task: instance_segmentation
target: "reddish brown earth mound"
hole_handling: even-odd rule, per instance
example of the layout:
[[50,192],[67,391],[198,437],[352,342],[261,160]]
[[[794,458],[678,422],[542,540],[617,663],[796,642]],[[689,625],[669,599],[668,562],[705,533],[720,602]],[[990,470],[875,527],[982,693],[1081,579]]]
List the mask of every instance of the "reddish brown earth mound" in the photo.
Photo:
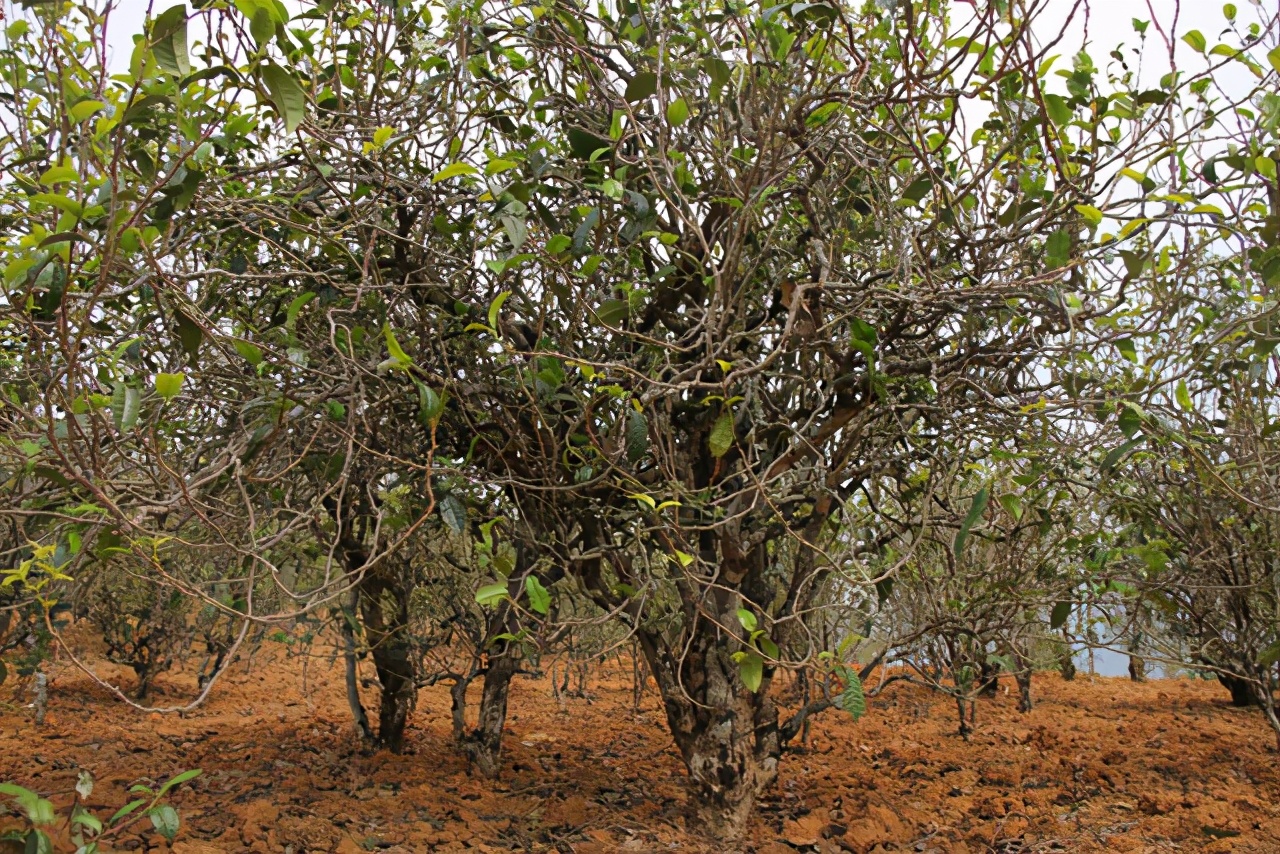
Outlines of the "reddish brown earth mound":
[[[0,777],[35,789],[65,806],[82,767],[99,781],[90,801],[107,815],[124,802],[131,783],[160,781],[191,767],[205,773],[173,798],[184,822],[178,840],[168,849],[154,837],[123,839],[123,848],[180,852],[541,851],[576,852],[721,850],[687,833],[682,823],[683,771],[650,691],[638,716],[631,715],[630,670],[611,664],[592,673],[593,700],[573,699],[562,714],[545,679],[518,679],[513,689],[503,778],[498,784],[472,777],[449,741],[447,690],[425,689],[414,714],[407,756],[360,753],[343,699],[340,659],[312,657],[304,679],[300,663],[270,646],[247,668],[239,662],[204,707],[183,717],[138,714],[112,698],[68,664],[54,664],[49,719],[37,730],[10,682],[0,694]],[[1230,708],[1217,684],[1176,680],[1137,685],[1114,679],[1063,681],[1046,674],[1036,679],[1037,708],[1021,716],[1010,693],[980,702],[977,733],[967,744],[955,735],[954,707],[943,698],[910,686],[891,685],[857,724],[833,711],[816,719],[806,752],[785,757],[778,786],[763,803],[746,850],[779,854],[790,851],[1033,852],[1155,851],[1280,852],[1280,766],[1265,724],[1257,713]],[[178,673],[160,679],[161,706],[191,691],[193,680]],[[100,671],[129,681],[107,664]]]

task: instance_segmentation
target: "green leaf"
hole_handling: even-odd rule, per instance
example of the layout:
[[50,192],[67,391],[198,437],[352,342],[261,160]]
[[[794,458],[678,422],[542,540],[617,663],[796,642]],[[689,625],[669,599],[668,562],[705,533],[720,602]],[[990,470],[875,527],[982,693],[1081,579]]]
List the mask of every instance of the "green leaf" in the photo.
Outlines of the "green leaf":
[[68,110],[68,116],[76,124],[83,122],[100,111],[104,110],[106,106],[105,102],[89,99],[78,102]]
[[121,382],[114,385],[111,407],[114,423],[117,430],[122,433],[126,433],[132,430],[137,421],[140,408],[141,395],[138,389]]
[[101,820],[94,815],[78,805],[74,808],[70,823],[72,827],[81,826],[86,828],[95,834],[100,834],[104,828]]
[[776,643],[772,639],[762,636],[757,639],[758,646],[761,651],[772,659],[776,660],[780,659],[780,651]]
[[290,302],[286,314],[286,328],[292,330],[295,328],[297,319],[301,310],[316,297],[316,293],[312,291],[307,291],[300,295]]
[[973,526],[980,520],[989,500],[990,494],[989,488],[983,487],[975,495],[971,502],[969,510],[958,531],[953,544],[953,553],[958,560],[962,554],[965,543]]
[[934,185],[933,179],[928,175],[923,175],[915,180],[904,191],[903,198],[915,202],[919,202],[929,195]]
[[1204,53],[1207,46],[1207,42],[1205,36],[1198,30],[1192,30],[1182,37],[1182,40],[1190,46],[1198,53]]
[[499,316],[502,306],[511,295],[511,291],[504,291],[495,298],[488,308],[487,317],[490,328],[497,329]]
[[1273,70],[1280,74],[1280,45],[1268,52],[1267,59]]
[[627,496],[635,500],[642,505],[647,507],[652,510],[656,510],[657,502],[650,496],[644,493],[632,493]]
[[487,177],[516,168],[520,165],[518,161],[509,160],[498,158],[491,158],[487,164],[484,173]]
[[233,346],[240,355],[253,366],[256,367],[263,361],[263,352],[259,347],[247,341],[237,339],[233,341]]
[[42,192],[29,196],[32,201],[49,205],[74,216],[78,217],[82,215],[85,207],[79,202],[65,195],[58,193],[46,193]]
[[15,784],[5,783],[0,783],[0,794],[10,797],[17,801],[19,805],[27,815],[34,823],[34,817],[41,812],[38,803],[42,800],[37,793]]
[[739,621],[743,628],[749,632],[753,632],[757,630],[758,626],[757,618],[749,609],[743,608],[738,608],[736,613]]
[[745,687],[753,693],[757,692],[762,685],[764,659],[757,652],[746,652],[740,654],[738,661],[740,676]]
[[295,76],[288,70],[274,64],[267,64],[261,69],[272,103],[285,124],[286,133],[292,134],[306,116],[307,100],[306,92]]
[[384,336],[390,355],[395,367],[401,370],[406,370],[413,366],[413,361],[402,348],[395,336],[394,332],[389,324],[384,324],[383,328]]
[[814,110],[805,117],[805,125],[809,128],[817,128],[827,123],[832,117],[843,109],[843,104],[833,101],[822,105]]
[[1134,405],[1126,402],[1120,409],[1118,415],[1118,424],[1121,430],[1127,437],[1132,438],[1141,427],[1142,414],[1141,410]]
[[432,179],[433,184],[442,182],[451,178],[464,175],[472,175],[478,173],[478,169],[472,165],[462,162],[457,162],[447,166],[436,173]]
[[476,591],[475,596],[476,602],[483,606],[493,606],[508,596],[507,583],[492,583],[483,586]]
[[1151,221],[1143,217],[1137,217],[1124,224],[1120,229],[1119,236],[1122,239],[1127,237],[1136,231],[1146,226]]
[[1107,453],[1100,464],[1100,471],[1104,472],[1108,472],[1112,469],[1126,456],[1145,441],[1145,437],[1139,437],[1126,442]]
[[382,126],[375,131],[373,137],[373,142],[374,146],[381,148],[385,146],[390,139],[394,132],[393,128],[389,126]]
[[1021,500],[1020,496],[1014,493],[1005,493],[1000,496],[998,500],[1002,507],[1017,521],[1022,518],[1023,512]]
[[1046,262],[1049,269],[1056,269],[1066,266],[1070,260],[1072,238],[1070,232],[1065,229],[1059,229],[1049,236],[1045,244]]
[[651,72],[640,72],[635,75],[626,87],[624,96],[628,102],[634,103],[649,97],[655,93],[657,88],[657,75]]
[[603,137],[586,130],[575,127],[569,127],[566,132],[566,137],[571,152],[577,159],[586,160],[602,150],[609,150],[612,146],[612,141],[607,137]]
[[52,186],[59,183],[75,182],[79,180],[79,173],[72,167],[65,164],[59,164],[51,167],[40,175],[39,182],[47,186]]
[[1140,275],[1146,268],[1150,260],[1150,255],[1139,251],[1121,250],[1119,254],[1125,267],[1128,277],[1134,278]]
[[1280,640],[1277,640],[1261,652],[1259,655],[1257,663],[1259,667],[1264,668],[1270,667],[1280,661]]
[[556,234],[547,240],[546,247],[547,254],[557,255],[569,250],[573,244],[572,238],[566,235],[560,234]]
[[1139,363],[1135,344],[1132,338],[1123,338],[1114,342],[1117,349],[1126,360],[1135,364]]
[[166,400],[170,400],[175,397],[180,393],[185,377],[183,373],[158,373],[155,379],[155,388],[158,395]]
[[419,420],[428,428],[433,429],[438,425],[443,413],[446,395],[438,394],[431,388],[415,377],[413,379],[419,395]]
[[32,805],[28,812],[28,817],[33,824],[40,825],[54,824],[57,820],[57,816],[53,804],[49,800],[42,798],[38,798]]
[[163,804],[150,811],[149,816],[155,829],[167,840],[173,841],[179,830],[180,822],[178,814],[172,806]]
[[176,328],[176,333],[184,352],[192,363],[196,361],[203,338],[203,330],[185,313],[177,310],[174,314]]
[[845,685],[844,689],[835,702],[836,706],[850,715],[855,722],[867,713],[866,700],[862,683],[857,673],[853,669],[840,665],[838,672]]
[[666,112],[668,122],[673,126],[680,126],[688,119],[690,112],[689,106],[686,100],[682,97],[677,99],[668,105]]
[[1179,380],[1175,390],[1175,399],[1179,406],[1186,411],[1193,411],[1193,405],[1188,388],[1184,380]]
[[641,460],[647,453],[649,444],[648,423],[643,413],[633,409],[629,414],[625,430],[626,458],[633,464]]
[[153,23],[150,40],[152,52],[161,68],[180,78],[185,78],[191,74],[187,36],[187,9],[185,5],[179,5],[170,8],[159,15]]
[[54,854],[54,849],[50,838],[43,830],[33,829],[25,836],[25,845],[24,849],[25,854]]
[[604,180],[601,184],[601,190],[606,197],[615,200],[621,200],[625,193],[625,188],[620,182],[612,178]]
[[1046,94],[1044,97],[1047,114],[1054,124],[1061,126],[1068,124],[1073,118],[1073,111],[1064,98],[1058,95]]
[[184,783],[196,778],[202,774],[202,769],[190,769],[176,775],[161,786],[158,792],[158,796],[162,796]]
[[734,430],[733,415],[731,411],[726,409],[719,416],[713,426],[708,439],[708,444],[714,458],[718,459],[724,456],[732,446],[734,441]]
[[550,607],[550,594],[537,578],[531,575],[525,578],[525,586],[529,601],[530,607],[535,613],[546,616]]
[[1130,167],[1125,167],[1120,170],[1120,174],[1136,182],[1149,192],[1149,185],[1153,184],[1152,180],[1145,174]]
[[1054,630],[1060,629],[1067,621],[1072,611],[1073,606],[1071,602],[1063,601],[1055,604],[1050,615],[1050,628]]
[[250,18],[250,33],[259,47],[265,46],[276,30],[276,24],[270,11],[262,6],[257,6]]
[[621,299],[607,299],[602,302],[596,313],[600,322],[608,326],[619,326],[629,315],[629,301]]
[[1095,227],[1101,224],[1103,217],[1103,213],[1097,208],[1091,205],[1083,204],[1078,204],[1073,207],[1085,220],[1090,226]]

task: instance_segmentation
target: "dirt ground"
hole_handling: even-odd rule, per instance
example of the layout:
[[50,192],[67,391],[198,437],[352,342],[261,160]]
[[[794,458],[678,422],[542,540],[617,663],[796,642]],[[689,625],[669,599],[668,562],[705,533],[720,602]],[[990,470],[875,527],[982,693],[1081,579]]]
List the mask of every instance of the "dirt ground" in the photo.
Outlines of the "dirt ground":
[[[0,691],[0,781],[16,781],[66,805],[82,767],[98,781],[89,803],[108,815],[125,802],[130,784],[161,781],[184,769],[201,768],[204,774],[173,797],[183,828],[170,849],[154,834],[122,839],[121,848],[191,854],[227,851],[280,852],[440,851],[635,852],[723,850],[689,834],[682,823],[683,772],[651,689],[638,716],[631,714],[631,669],[613,661],[592,671],[590,699],[571,699],[562,714],[546,677],[515,680],[505,746],[506,772],[497,784],[472,777],[450,742],[446,688],[425,689],[414,712],[406,756],[359,751],[342,690],[341,661],[313,651],[306,668],[282,646],[269,643],[250,663],[236,663],[205,706],[183,717],[139,714],[112,698],[68,663],[53,664],[49,720],[37,729],[12,678]],[[745,850],[768,854],[798,851],[910,852],[1280,852],[1280,761],[1261,715],[1231,708],[1216,683],[1170,680],[1135,685],[1123,680],[1081,677],[1070,684],[1046,673],[1035,680],[1036,709],[1022,716],[1011,692],[980,701],[977,733],[967,744],[955,734],[954,706],[944,698],[901,683],[889,686],[857,724],[834,710],[816,718],[806,751],[784,757],[777,786],[763,802]],[[181,673],[161,676],[155,702],[168,706],[194,696],[194,679]],[[105,663],[94,667],[128,685],[127,675]]]

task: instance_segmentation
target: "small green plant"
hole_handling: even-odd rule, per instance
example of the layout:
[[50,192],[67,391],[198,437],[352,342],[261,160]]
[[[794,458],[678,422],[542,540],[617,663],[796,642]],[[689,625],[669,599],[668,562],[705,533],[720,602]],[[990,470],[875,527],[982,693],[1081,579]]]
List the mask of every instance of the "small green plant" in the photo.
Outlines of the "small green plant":
[[76,854],[96,854],[102,842],[118,835],[144,818],[149,818],[155,830],[170,842],[175,838],[180,825],[179,815],[174,807],[162,801],[178,786],[193,779],[202,773],[199,768],[179,773],[156,789],[141,784],[131,787],[130,793],[140,795],[103,821],[83,805],[93,791],[93,779],[87,771],[81,771],[75,787],[75,796],[69,812],[63,816],[58,815],[52,802],[23,787],[8,783],[0,783],[0,795],[8,796],[17,804],[30,827],[0,833],[0,841],[14,841],[24,844],[27,854],[54,854],[53,842],[46,829],[61,824],[68,832]]

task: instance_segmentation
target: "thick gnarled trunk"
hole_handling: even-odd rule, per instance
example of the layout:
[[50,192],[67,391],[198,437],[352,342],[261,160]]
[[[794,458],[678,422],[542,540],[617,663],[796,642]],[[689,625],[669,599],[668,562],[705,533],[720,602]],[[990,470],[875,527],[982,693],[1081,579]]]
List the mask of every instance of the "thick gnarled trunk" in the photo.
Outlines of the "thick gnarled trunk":
[[1238,676],[1219,672],[1217,679],[1230,693],[1232,706],[1242,708],[1260,705],[1259,699],[1255,692],[1254,687],[1248,680]]
[[[692,831],[731,843],[744,837],[758,798],[775,782],[785,739],[770,692],[774,669],[756,644],[758,637],[768,637],[779,648],[789,647],[780,619],[804,609],[821,573],[814,568],[811,549],[802,550],[794,560],[790,582],[785,589],[769,578],[774,559],[767,548],[738,532],[706,533],[700,538],[701,563],[673,581],[680,600],[664,618],[646,625],[637,600],[628,603],[640,650],[662,698],[668,726],[688,772],[688,817]],[[604,607],[614,607],[620,603],[598,557],[579,569],[587,587]],[[609,540],[588,522],[583,535],[585,549],[594,549]],[[630,583],[633,576],[626,557],[615,554],[612,567],[618,578]],[[749,679],[744,682],[743,656],[756,656]],[[787,737],[793,737],[803,723],[799,717],[787,726]],[[805,529],[810,542],[818,531]],[[759,625],[747,631],[748,623]]]
[[[417,694],[416,670],[408,628],[408,606],[414,587],[411,575],[389,558],[370,567],[370,556],[362,540],[351,532],[350,521],[337,516],[336,505],[330,505],[329,509],[341,526],[339,539],[348,576],[355,580],[342,616],[348,702],[363,738],[372,745],[398,753],[403,752],[408,716]],[[357,657],[356,634],[362,628],[374,664],[381,690],[377,733],[372,730],[359,696],[356,669]],[[361,621],[355,622],[357,610]]]
[[513,648],[509,646],[503,650],[494,652],[484,673],[484,683],[477,728],[468,736],[464,745],[473,766],[481,775],[490,778],[498,778],[501,768],[501,741],[505,726],[510,684],[519,667],[519,661]]
[[730,841],[742,838],[758,797],[776,780],[781,748],[776,707],[768,695],[768,675],[757,693],[745,689],[738,675],[738,667],[726,645],[715,638],[715,623],[701,621],[698,627],[704,630],[680,661],[675,661],[663,648],[642,639],[645,656],[663,698],[668,724],[690,776],[689,821],[697,830],[718,839]]
[[381,689],[378,729],[376,743],[394,753],[402,753],[408,716],[416,696],[416,676],[408,634],[408,604],[411,591],[400,585],[377,576],[365,577],[361,587],[361,607],[365,630]]

